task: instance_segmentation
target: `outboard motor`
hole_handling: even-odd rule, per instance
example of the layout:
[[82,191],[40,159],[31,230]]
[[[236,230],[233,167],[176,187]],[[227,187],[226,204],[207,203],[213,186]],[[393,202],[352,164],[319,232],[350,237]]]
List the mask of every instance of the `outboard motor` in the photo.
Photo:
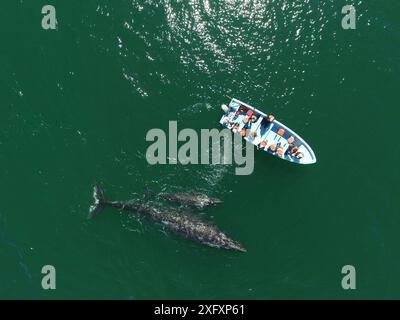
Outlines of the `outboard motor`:
[[226,106],[228,105],[223,104],[222,103],[221,108],[225,113],[228,113],[230,111],[230,107]]

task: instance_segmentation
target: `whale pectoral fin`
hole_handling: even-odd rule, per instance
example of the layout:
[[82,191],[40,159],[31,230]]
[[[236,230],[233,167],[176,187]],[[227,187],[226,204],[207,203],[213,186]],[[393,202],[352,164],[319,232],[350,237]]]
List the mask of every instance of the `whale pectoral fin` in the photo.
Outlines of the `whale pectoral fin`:
[[144,193],[143,200],[145,200],[146,201],[154,198],[158,195],[153,191],[151,189],[148,185],[149,184],[145,184],[144,187],[145,195]]

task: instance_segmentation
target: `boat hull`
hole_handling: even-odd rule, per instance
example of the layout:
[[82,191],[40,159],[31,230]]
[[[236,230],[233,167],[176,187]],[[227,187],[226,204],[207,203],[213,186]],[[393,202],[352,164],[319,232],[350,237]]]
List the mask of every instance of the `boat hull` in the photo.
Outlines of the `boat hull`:
[[[245,103],[237,99],[233,98],[226,109],[226,105],[223,109],[225,113],[220,120],[220,124],[225,127],[240,135],[251,144],[255,145],[258,149],[284,160],[299,164],[312,164],[317,162],[316,157],[311,147],[295,132],[277,120],[269,121],[267,119],[268,115]],[[295,150],[297,154],[301,153],[303,155],[302,159],[297,157],[293,150]]]

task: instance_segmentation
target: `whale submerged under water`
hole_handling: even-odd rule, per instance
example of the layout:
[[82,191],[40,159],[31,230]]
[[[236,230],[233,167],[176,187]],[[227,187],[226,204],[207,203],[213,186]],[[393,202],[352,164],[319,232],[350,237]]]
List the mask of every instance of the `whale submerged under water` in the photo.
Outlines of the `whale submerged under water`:
[[165,208],[149,204],[144,201],[109,201],[105,200],[103,191],[99,185],[95,185],[93,192],[94,203],[90,208],[88,219],[95,217],[101,210],[104,206],[110,206],[118,209],[136,213],[136,214],[161,223],[169,230],[186,238],[211,247],[227,249],[232,249],[245,252],[246,250],[240,243],[230,238],[216,226],[202,220],[196,216],[185,214],[171,208]]
[[198,209],[202,209],[209,206],[212,206],[223,203],[223,201],[217,198],[212,198],[205,194],[196,192],[179,193],[160,193],[156,194],[148,188],[146,190],[148,195],[146,196],[154,197],[177,203],[186,206],[190,207],[194,207]]

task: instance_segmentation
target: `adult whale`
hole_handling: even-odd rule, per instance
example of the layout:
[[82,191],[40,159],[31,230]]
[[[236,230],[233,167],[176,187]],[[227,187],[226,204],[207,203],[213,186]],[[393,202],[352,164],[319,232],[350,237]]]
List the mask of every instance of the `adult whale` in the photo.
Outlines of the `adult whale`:
[[95,217],[104,206],[110,206],[118,209],[136,213],[137,215],[145,217],[162,224],[168,229],[186,238],[211,247],[227,249],[232,249],[245,252],[246,250],[240,243],[231,239],[215,225],[212,225],[200,219],[196,216],[190,215],[168,208],[164,208],[151,205],[144,201],[109,201],[105,200],[103,191],[99,185],[95,185],[93,192],[94,203],[90,208],[88,219]]

